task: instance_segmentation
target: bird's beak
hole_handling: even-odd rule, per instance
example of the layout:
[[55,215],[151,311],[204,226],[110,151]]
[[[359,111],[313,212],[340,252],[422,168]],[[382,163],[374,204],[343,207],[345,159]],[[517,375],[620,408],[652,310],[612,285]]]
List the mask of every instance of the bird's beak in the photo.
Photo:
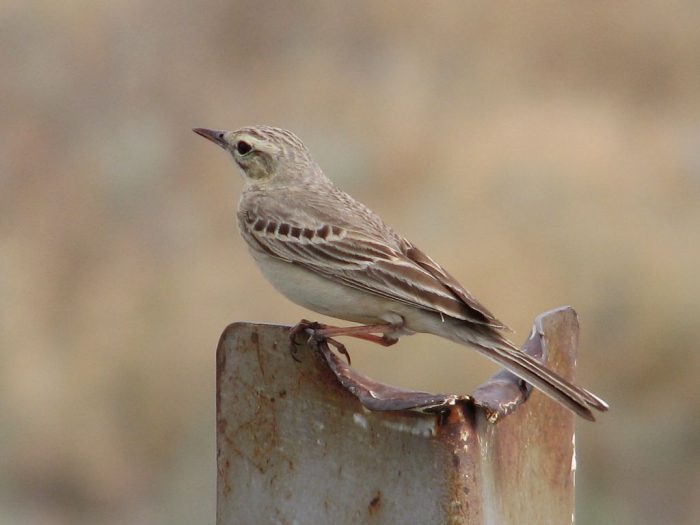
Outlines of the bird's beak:
[[226,132],[222,130],[213,130],[202,128],[194,128],[193,131],[199,135],[213,142],[221,147],[225,149],[227,145],[224,139],[224,135]]

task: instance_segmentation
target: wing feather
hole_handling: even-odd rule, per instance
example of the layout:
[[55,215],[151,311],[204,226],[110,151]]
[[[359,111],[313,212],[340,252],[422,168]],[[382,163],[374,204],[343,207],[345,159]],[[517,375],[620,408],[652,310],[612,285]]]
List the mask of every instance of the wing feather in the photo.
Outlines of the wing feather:
[[296,264],[332,280],[338,281],[348,286],[409,305],[452,317],[497,328],[504,328],[502,324],[482,306],[453,278],[431,259],[406,241],[397,237],[393,239],[395,246],[383,239],[378,239],[367,233],[336,225],[317,221],[313,227],[303,227],[286,217],[259,216],[248,209],[239,218],[242,233],[249,245],[277,258]]

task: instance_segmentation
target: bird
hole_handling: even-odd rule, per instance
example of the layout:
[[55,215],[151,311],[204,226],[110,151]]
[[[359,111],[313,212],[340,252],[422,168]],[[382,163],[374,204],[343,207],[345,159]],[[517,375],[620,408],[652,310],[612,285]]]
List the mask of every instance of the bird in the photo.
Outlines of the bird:
[[403,336],[418,333],[429,333],[475,349],[583,418],[594,421],[594,411],[608,411],[607,403],[589,391],[566,380],[517,347],[503,334],[510,330],[438,263],[385,223],[378,214],[337,187],[324,173],[302,141],[292,131],[270,126],[248,126],[234,131],[194,128],[194,132],[218,145],[229,153],[242,174],[244,183],[237,209],[237,221],[240,232],[261,272],[274,288],[293,302],[317,313],[359,324],[347,327],[313,326],[321,337],[354,336],[389,346]]

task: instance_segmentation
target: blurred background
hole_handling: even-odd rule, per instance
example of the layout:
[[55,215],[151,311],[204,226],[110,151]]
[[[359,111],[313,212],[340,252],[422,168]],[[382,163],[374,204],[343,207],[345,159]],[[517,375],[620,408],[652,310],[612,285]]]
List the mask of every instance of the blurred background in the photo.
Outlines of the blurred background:
[[[0,6],[0,524],[213,524],[215,488],[214,394],[215,346],[224,327],[235,319],[291,324],[311,314],[279,297],[257,272],[237,232],[233,215],[242,181],[224,152],[190,132],[196,126],[230,129],[264,123],[292,129],[306,142],[328,175],[442,264],[524,339],[536,314],[569,303],[579,311],[582,328],[577,380],[611,402],[612,411],[595,424],[578,423],[577,524],[700,523],[700,354],[697,350],[700,288],[700,4],[688,1],[574,4],[549,1],[491,3],[364,2],[302,2],[42,1],[5,0]],[[477,354],[430,336],[414,336],[387,350],[350,341],[354,364],[379,379],[406,386],[467,394],[496,369]]]

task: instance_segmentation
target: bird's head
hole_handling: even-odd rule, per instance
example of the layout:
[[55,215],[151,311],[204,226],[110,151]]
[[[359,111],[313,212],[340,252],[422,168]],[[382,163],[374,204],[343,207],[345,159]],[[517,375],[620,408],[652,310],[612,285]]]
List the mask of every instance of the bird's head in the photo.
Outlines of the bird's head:
[[215,143],[230,153],[243,174],[246,182],[262,184],[271,183],[284,183],[288,179],[297,177],[318,169],[311,157],[309,152],[299,138],[289,131],[283,129],[265,126],[244,127],[235,131],[213,130],[195,127],[194,132]]

